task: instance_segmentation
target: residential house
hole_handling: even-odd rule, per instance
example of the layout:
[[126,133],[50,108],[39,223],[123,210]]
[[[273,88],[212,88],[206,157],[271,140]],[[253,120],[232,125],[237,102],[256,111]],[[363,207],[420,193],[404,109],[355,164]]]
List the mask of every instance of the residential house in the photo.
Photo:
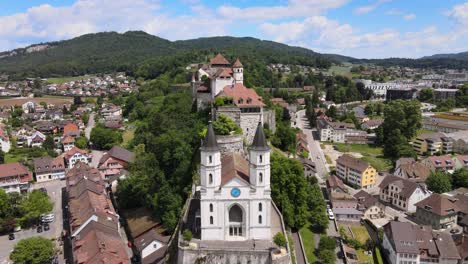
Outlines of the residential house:
[[460,210],[456,203],[456,198],[441,194],[433,193],[432,195],[414,205],[417,207],[416,214],[416,219],[423,224],[427,225],[431,225],[435,229],[442,229],[449,228],[456,225],[457,221],[458,213]]
[[69,123],[65,125],[63,129],[63,136],[70,136],[74,138],[79,137],[80,135],[80,130],[78,126],[74,123]]
[[368,120],[368,121],[361,124],[361,128],[365,130],[373,130],[377,128],[383,123],[383,119],[370,119],[372,120]]
[[443,156],[432,156],[427,158],[423,160],[423,163],[433,172],[453,172],[455,164],[455,163],[450,156],[447,155]]
[[159,263],[159,261],[163,260],[167,250],[167,245],[170,237],[162,235],[153,228],[148,231],[135,238],[134,241],[135,246],[138,250],[140,259],[142,264],[148,264]]
[[330,193],[334,192],[345,193],[347,192],[347,188],[346,187],[340,178],[339,178],[334,175],[329,176],[326,181],[327,189]]
[[462,130],[457,132],[451,133],[447,133],[446,136],[452,140],[453,148],[453,152],[455,153],[464,154],[468,154],[468,130]]
[[100,110],[100,114],[106,119],[109,117],[121,117],[122,115],[122,111],[121,107],[111,104],[105,104]]
[[0,164],[0,187],[4,189],[7,193],[16,192],[20,193],[21,192],[25,192],[29,190],[30,184],[29,184],[33,179],[32,174],[27,167],[18,162],[14,163]]
[[433,231],[429,226],[419,226],[406,222],[391,221],[383,227],[384,233],[382,244],[382,253],[390,264],[411,263],[411,264],[430,263],[436,263],[457,264],[461,258],[456,247],[455,243],[450,235],[446,233]]
[[336,161],[336,172],[337,176],[346,182],[358,186],[362,188],[370,188],[374,186],[376,181],[376,170],[367,162],[353,157],[347,154],[343,154]]
[[383,180],[379,186],[379,194],[380,200],[390,204],[397,208],[406,212],[416,212],[416,208],[415,204],[421,201],[429,196],[430,192],[424,187],[412,181],[407,180],[393,175],[387,175]]
[[56,124],[52,122],[48,121],[37,121],[39,122],[35,122],[34,126],[36,130],[44,134],[54,134],[58,133],[58,128]]
[[428,120],[426,119],[422,121],[422,129],[441,132],[446,133],[452,133],[465,130],[468,130],[468,125],[464,125],[457,123],[446,121],[432,120]]
[[420,183],[425,181],[430,175],[431,171],[424,163],[418,162],[413,158],[401,158],[396,161],[396,165],[394,175],[405,179]]
[[4,131],[2,127],[0,127],[0,150],[5,153],[9,152],[11,148],[11,142],[10,142],[8,134]]
[[60,179],[60,180],[65,178],[65,166],[63,158],[59,156],[59,157],[54,158],[48,157],[43,157],[35,158],[33,161],[34,166],[34,170],[37,182],[42,182]]
[[378,199],[367,192],[363,190],[358,191],[355,195],[354,193],[354,197],[357,201],[357,209],[363,212],[363,218],[368,219],[374,219],[383,218],[385,215],[385,206],[378,201]]
[[453,153],[453,142],[447,137],[442,133],[427,133],[419,135],[414,141],[413,144],[413,149],[420,155],[426,155],[430,156],[434,155],[438,153]]
[[346,132],[348,129],[354,129],[354,125],[349,123],[337,122],[332,122],[326,117],[319,117],[317,120],[317,128],[319,132],[320,140],[321,141],[326,141],[343,143],[345,142],[345,138]]
[[120,174],[120,171],[125,168],[134,161],[134,154],[127,150],[118,146],[114,146],[108,152],[104,154],[100,160],[97,168],[98,168],[100,172],[104,179],[107,179],[112,176]]
[[456,241],[456,243],[458,252],[461,258],[461,259],[458,264],[468,264],[468,236],[465,232],[464,235],[463,233],[458,241]]
[[315,163],[308,158],[306,158],[298,157],[297,160],[302,163],[304,170],[304,175],[307,177],[314,177],[314,176],[316,172],[316,167]]
[[23,112],[28,113],[33,113],[36,105],[34,102],[30,101],[27,102],[23,104],[22,103],[22,108]]
[[77,148],[79,147],[74,147],[68,151],[63,154],[63,157],[67,166],[67,168],[71,169],[77,162],[81,162],[86,164],[90,163],[92,158],[92,154],[88,153],[84,150]]
[[357,210],[357,199],[352,196],[352,195],[345,193],[332,192],[330,196],[330,200],[332,205],[332,209],[334,213],[337,220],[340,221],[359,221],[363,215],[362,211]]
[[309,151],[307,137],[304,133],[299,133],[297,134],[296,135],[296,150],[299,155],[303,154],[301,153],[306,153],[307,156],[303,158],[307,158],[308,156]]
[[453,158],[455,167],[455,170],[462,169],[468,169],[468,155],[458,155]]
[[46,137],[44,134],[38,131],[34,131],[31,135],[26,137],[27,145],[31,147],[33,147],[38,146],[36,147],[41,147],[43,142],[45,141]]
[[73,138],[73,137],[68,135],[61,138],[60,142],[62,145],[64,153],[74,148],[75,146],[75,138]]

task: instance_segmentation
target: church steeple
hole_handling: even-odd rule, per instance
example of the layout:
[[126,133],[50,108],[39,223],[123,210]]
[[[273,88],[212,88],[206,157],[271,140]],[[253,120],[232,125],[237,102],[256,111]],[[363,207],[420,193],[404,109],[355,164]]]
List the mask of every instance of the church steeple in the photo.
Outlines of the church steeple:
[[202,143],[201,150],[204,151],[208,151],[212,152],[215,151],[219,151],[219,148],[217,144],[216,137],[211,121],[210,120],[207,130],[206,135]]
[[253,141],[251,148],[251,149],[259,151],[267,151],[270,149],[267,143],[266,138],[263,131],[263,127],[261,123],[262,122],[259,122]]

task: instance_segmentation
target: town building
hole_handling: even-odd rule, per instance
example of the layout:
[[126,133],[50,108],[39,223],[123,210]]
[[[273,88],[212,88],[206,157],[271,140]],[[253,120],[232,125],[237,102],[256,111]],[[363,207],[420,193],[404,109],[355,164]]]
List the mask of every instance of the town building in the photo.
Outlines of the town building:
[[432,194],[432,195],[421,201],[415,204],[417,208],[415,217],[420,223],[431,226],[435,229],[444,229],[449,228],[456,225],[457,221],[458,213],[460,210],[456,203],[457,199],[453,197],[435,193]]
[[391,221],[383,227],[384,233],[382,244],[383,254],[390,264],[413,263],[417,264],[430,263],[436,263],[457,264],[461,259],[456,246],[450,234],[435,231],[427,226],[419,226],[406,222]]
[[446,133],[452,133],[465,130],[468,130],[468,125],[447,121],[443,121],[432,119],[424,119],[422,122],[422,129]]
[[445,134],[438,132],[440,133],[428,133],[417,136],[413,143],[413,148],[418,155],[425,155],[430,156],[434,155],[438,153],[442,154],[453,153],[453,143],[451,139],[445,136]]
[[252,145],[249,150],[249,158],[247,159],[237,152],[227,153],[222,157],[211,122],[210,123],[204,140],[200,149],[201,158],[200,171],[200,183],[191,199],[187,214],[184,220],[184,227],[192,231],[194,238],[188,244],[183,242],[180,236],[179,241],[178,263],[192,263],[200,257],[205,256],[219,263],[250,263],[249,259],[254,259],[258,263],[290,263],[289,253],[287,249],[279,250],[272,241],[273,236],[278,233],[284,233],[284,226],[280,213],[271,198],[270,179],[270,149],[265,138],[261,122],[257,127]]
[[367,130],[372,130],[376,129],[383,123],[383,119],[371,119],[361,124],[361,128]]
[[336,172],[337,176],[346,182],[360,187],[361,188],[370,188],[374,186],[376,182],[376,170],[369,163],[359,159],[353,157],[347,154],[343,154],[336,161]]
[[359,222],[363,215],[362,211],[357,210],[358,203],[356,199],[351,195],[346,193],[332,192],[330,195],[330,200],[332,207],[332,211],[334,212],[335,216],[338,221],[344,221]]
[[417,90],[413,88],[404,88],[400,89],[387,89],[385,99],[386,97],[386,101],[399,100],[399,99],[406,100],[413,100],[417,98]]
[[379,200],[364,190],[361,190],[355,194],[354,193],[354,197],[357,201],[357,209],[363,213],[363,214],[362,218],[369,219],[377,219],[385,217],[385,206],[379,202]]
[[111,104],[106,104],[100,109],[100,113],[105,119],[112,118],[121,118],[122,114],[122,110],[121,107]]
[[453,141],[453,152],[455,153],[464,154],[468,154],[468,130],[462,130],[461,131],[450,133],[448,133],[445,135]]
[[419,183],[423,183],[431,173],[431,171],[426,165],[421,162],[416,161],[414,158],[406,158],[404,157],[397,160],[396,163],[395,170],[393,174],[398,177]]
[[383,180],[379,186],[379,196],[381,201],[388,203],[393,206],[397,208],[406,212],[416,212],[416,208],[415,204],[421,201],[429,196],[430,192],[424,187],[412,181],[407,180],[393,175],[387,175]]
[[71,136],[68,135],[61,138],[60,142],[62,145],[63,151],[66,152],[67,152],[75,147],[75,138]]
[[21,192],[27,192],[30,186],[30,184],[33,180],[32,174],[27,167],[18,162],[14,163],[0,164],[0,187],[4,189],[6,193],[16,192],[20,193]]
[[458,155],[453,158],[454,162],[455,170],[462,169],[468,169],[468,155]]
[[5,153],[9,152],[11,148],[11,142],[10,142],[8,134],[0,127],[0,150]]
[[74,123],[69,123],[65,125],[63,129],[63,135],[64,137],[69,136],[75,138],[80,136],[80,130],[78,126]]
[[455,163],[450,156],[446,155],[444,156],[432,156],[428,157],[422,161],[432,172],[453,172],[455,167]]
[[330,177],[328,177],[326,181],[327,189],[330,193],[334,192],[345,193],[347,192],[347,189],[342,180],[334,175],[330,175]]
[[133,162],[135,157],[133,153],[125,149],[118,146],[114,146],[107,152],[103,155],[99,162],[97,167],[104,179],[107,179],[115,175],[119,175],[122,169],[126,168],[129,164]]
[[323,141],[345,143],[346,137],[346,131],[355,129],[354,124],[339,122],[332,122],[326,117],[319,117],[317,120],[317,128],[319,132],[320,141]]
[[41,157],[33,159],[35,177],[37,182],[42,182],[60,179],[60,180],[65,178],[65,168],[64,159],[61,157],[52,158],[47,156],[48,157]]
[[439,88],[435,88],[437,89],[433,89],[433,99],[436,100],[447,100],[452,99],[450,100],[455,100],[456,94],[458,91],[458,89]]
[[86,164],[90,163],[92,158],[92,154],[91,153],[87,153],[87,151],[77,148],[79,147],[74,147],[68,151],[63,154],[63,157],[65,161],[67,168],[71,169],[77,162],[81,162]]

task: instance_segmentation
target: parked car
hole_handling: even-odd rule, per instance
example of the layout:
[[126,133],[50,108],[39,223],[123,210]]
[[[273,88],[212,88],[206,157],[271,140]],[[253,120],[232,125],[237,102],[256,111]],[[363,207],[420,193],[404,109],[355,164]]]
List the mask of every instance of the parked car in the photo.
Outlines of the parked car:
[[38,226],[36,230],[37,230],[37,233],[42,233],[43,231],[43,230],[42,226]]
[[44,231],[46,231],[50,230],[50,225],[48,223],[44,224],[43,228],[44,226]]
[[334,220],[335,219],[334,216],[333,212],[330,210],[328,213],[328,217],[330,220]]
[[44,215],[41,215],[41,222],[44,223],[48,223],[53,222],[55,218],[54,214],[48,214]]
[[11,240],[14,240],[15,238],[15,234],[14,233],[10,233],[8,237],[10,241]]

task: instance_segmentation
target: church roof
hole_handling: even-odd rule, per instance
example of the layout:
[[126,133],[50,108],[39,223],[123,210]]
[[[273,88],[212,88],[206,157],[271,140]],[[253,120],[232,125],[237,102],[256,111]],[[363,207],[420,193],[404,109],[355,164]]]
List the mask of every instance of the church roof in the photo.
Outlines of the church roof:
[[227,183],[232,179],[237,177],[244,181],[248,183],[250,182],[249,177],[250,173],[249,172],[249,162],[245,159],[238,153],[230,153],[223,157],[221,161],[222,165],[221,178],[221,187]]
[[255,150],[261,150],[261,151],[265,150],[269,150],[269,147],[267,143],[266,138],[263,131],[263,127],[261,123],[262,122],[259,122],[254,138],[251,148]]
[[239,68],[243,67],[242,63],[240,62],[239,58],[237,58],[233,65],[234,68]]
[[230,65],[230,63],[227,59],[226,60],[224,56],[219,53],[215,56],[215,57],[210,60],[210,64],[213,65]]
[[262,97],[258,95],[254,89],[250,89],[241,84],[242,83],[237,83],[233,85],[228,85],[224,87],[223,92],[223,96],[228,96],[233,98],[233,102],[236,106],[241,107],[257,107],[266,105],[262,101]]
[[211,122],[210,122],[207,129],[206,135],[202,143],[201,150],[208,151],[218,151],[219,149],[218,144],[217,146],[216,136]]

